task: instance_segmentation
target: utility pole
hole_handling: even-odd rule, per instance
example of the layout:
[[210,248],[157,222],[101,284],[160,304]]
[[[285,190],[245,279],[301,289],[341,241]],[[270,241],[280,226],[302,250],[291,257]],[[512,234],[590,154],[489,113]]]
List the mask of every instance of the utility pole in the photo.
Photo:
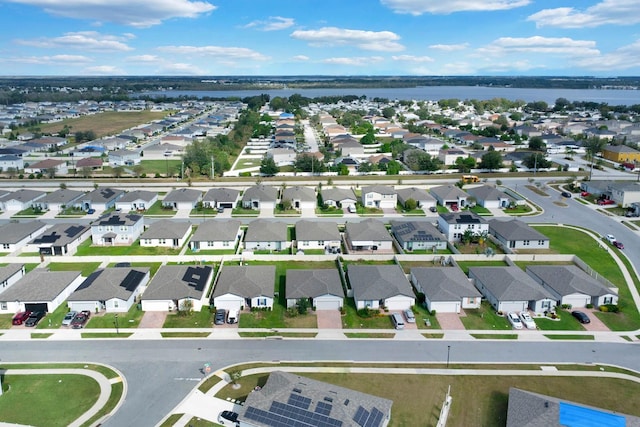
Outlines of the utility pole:
[[214,157],[212,154],[211,159],[211,180],[213,180],[215,175],[215,168]]

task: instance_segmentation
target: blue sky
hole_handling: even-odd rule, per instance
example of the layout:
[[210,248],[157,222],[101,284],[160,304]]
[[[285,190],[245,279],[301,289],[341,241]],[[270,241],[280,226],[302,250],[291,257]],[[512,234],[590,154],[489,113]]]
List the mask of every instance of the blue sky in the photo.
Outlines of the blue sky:
[[507,75],[640,76],[640,0],[217,0],[0,0],[0,75]]

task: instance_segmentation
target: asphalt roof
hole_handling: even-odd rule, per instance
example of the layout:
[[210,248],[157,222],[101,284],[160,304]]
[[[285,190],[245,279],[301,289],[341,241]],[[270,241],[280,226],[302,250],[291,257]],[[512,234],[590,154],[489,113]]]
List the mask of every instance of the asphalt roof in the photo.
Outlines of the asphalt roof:
[[473,196],[479,200],[494,200],[509,199],[508,195],[491,185],[480,185],[482,186],[472,187],[467,189],[467,193]]
[[275,222],[259,219],[251,222],[249,225],[245,235],[245,242],[264,242],[287,241],[288,237],[288,225],[283,222]]
[[334,222],[322,222],[306,220],[302,220],[297,222],[295,226],[296,234],[296,240],[301,241],[336,241],[341,239],[337,224]]
[[105,203],[110,202],[115,200],[123,194],[124,190],[117,189],[113,189],[108,187],[101,187],[103,188],[98,188],[86,194],[83,200],[88,200],[93,203]]
[[487,222],[484,218],[471,211],[464,211],[462,212],[455,212],[441,213],[440,216],[449,224],[486,224]]
[[268,186],[261,184],[250,187],[243,192],[242,200],[245,201],[258,200],[262,202],[275,202],[278,197],[278,190],[276,187]]
[[103,301],[115,298],[126,301],[140,285],[145,277],[149,274],[150,267],[137,267],[133,268],[119,267],[110,267],[95,271],[69,296],[68,301]]
[[28,202],[44,196],[47,194],[42,191],[25,189],[21,189],[14,192],[11,192],[0,197],[0,201],[4,202],[16,200],[22,202]]
[[397,194],[395,189],[391,186],[377,185],[373,185],[375,186],[368,186],[362,187],[362,194],[364,195],[368,193],[375,193],[387,195],[392,195]]
[[153,200],[153,198],[158,196],[157,192],[148,191],[144,190],[135,190],[126,193],[117,201],[121,203],[133,202],[138,200],[149,201]]
[[454,185],[444,185],[440,186],[437,186],[430,189],[431,194],[438,199],[443,201],[452,200],[456,200],[459,198],[465,198],[469,196],[469,195],[458,187]]
[[526,272],[534,277],[538,277],[549,287],[556,291],[560,295],[564,296],[576,293],[579,293],[591,296],[600,296],[612,294],[617,296],[617,292],[607,287],[575,265],[532,265],[526,267]]
[[189,222],[180,222],[167,219],[161,219],[149,225],[149,226],[140,236],[141,239],[178,239],[183,238],[193,225]]
[[90,230],[88,226],[80,224],[61,223],[54,225],[43,233],[29,242],[31,244],[40,245],[49,244],[53,246],[63,246],[76,240],[84,233]]
[[139,221],[143,220],[143,216],[139,215],[120,212],[112,212],[106,214],[102,216],[92,223],[92,226],[103,226],[107,225],[116,226],[131,226],[135,224]]
[[0,301],[42,302],[52,301],[75,280],[81,275],[81,271],[50,271],[43,269],[35,269],[30,272],[17,281],[17,282],[0,294]]
[[354,265],[352,264],[348,266],[347,273],[350,285],[354,294],[354,299],[359,300],[377,300],[384,299],[399,295],[415,298],[412,288],[404,272],[400,266],[396,265]]
[[176,300],[186,298],[200,299],[205,291],[209,282],[212,280],[213,270],[212,266],[188,265],[162,265],[149,283],[142,296],[142,300]]
[[40,229],[47,227],[47,224],[37,220],[33,221],[15,223],[11,222],[0,226],[0,243],[13,244],[17,243],[31,236]]
[[333,295],[344,299],[344,294],[339,273],[336,269],[288,269],[286,275],[286,299],[314,298],[325,295]]
[[0,267],[0,283],[4,282],[13,276],[24,268],[24,264],[16,263],[12,264]]
[[232,294],[246,298],[251,298],[263,296],[267,296],[273,298],[275,286],[275,266],[271,265],[266,265],[250,266],[224,266],[221,271],[215,286],[212,296],[213,298],[227,294]]
[[522,221],[515,219],[505,220],[497,219],[488,220],[491,234],[498,235],[509,241],[514,241],[529,240],[533,241],[544,240],[550,240],[546,236]]
[[196,202],[201,199],[202,195],[202,191],[194,189],[186,188],[182,188],[173,190],[166,195],[162,201],[164,203]]
[[41,199],[41,202],[46,203],[59,203],[63,204],[72,202],[81,199],[84,194],[84,192],[67,189],[59,189],[47,194],[45,197]]
[[406,188],[397,190],[397,195],[399,200],[405,201],[411,199],[415,200],[416,202],[425,201],[435,201],[434,197],[425,190],[414,187]]
[[307,201],[316,201],[316,197],[315,190],[310,187],[295,186],[291,187],[286,187],[283,191],[282,199],[296,200]]
[[467,276],[463,273],[461,269],[454,267],[417,267],[411,269],[411,273],[416,279],[423,291],[430,301],[459,301],[463,298],[468,297],[480,297],[481,293],[472,285]]
[[200,242],[205,241],[234,241],[238,235],[241,224],[241,220],[230,220],[210,219],[199,224],[196,230],[189,241],[196,241]]
[[391,231],[400,243],[407,242],[441,242],[447,240],[443,233],[440,232],[432,223],[423,220],[419,221],[415,220],[403,221],[394,220],[390,221]]
[[536,301],[544,299],[548,299],[555,300],[553,296],[532,278],[517,266],[511,266],[507,267],[469,267],[469,277],[474,277],[476,280],[476,287],[478,287],[477,282],[480,281],[488,291],[500,301]]
[[369,218],[359,222],[347,222],[345,226],[345,232],[351,241],[351,242],[366,241],[391,241],[392,238],[385,226],[381,221],[371,218]]
[[218,203],[223,203],[236,202],[238,198],[240,191],[238,190],[227,188],[212,188],[205,193],[203,200],[208,201],[215,201]]
[[333,201],[351,200],[356,201],[357,197],[351,188],[341,188],[335,187],[337,188],[322,188],[321,192],[324,201],[332,200]]

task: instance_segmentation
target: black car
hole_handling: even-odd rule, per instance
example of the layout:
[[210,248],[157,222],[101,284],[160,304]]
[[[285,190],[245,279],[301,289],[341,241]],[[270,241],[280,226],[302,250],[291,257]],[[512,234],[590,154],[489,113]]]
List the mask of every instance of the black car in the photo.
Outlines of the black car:
[[218,422],[223,425],[228,425],[237,426],[238,424],[238,414],[232,411],[225,410],[220,413],[218,417]]
[[590,323],[590,319],[589,318],[584,312],[580,311],[572,311],[571,313],[580,323],[584,324],[588,324]]
[[45,312],[41,311],[36,311],[31,313],[31,314],[24,323],[26,327],[35,327],[41,319],[45,316]]
[[90,315],[90,311],[84,310],[77,314],[71,322],[70,326],[74,329],[82,329],[89,319]]
[[571,193],[564,191],[561,194],[562,196],[566,198],[570,198],[572,197]]
[[218,309],[215,313],[214,321],[215,325],[221,325],[225,324],[226,314],[226,310],[222,309]]

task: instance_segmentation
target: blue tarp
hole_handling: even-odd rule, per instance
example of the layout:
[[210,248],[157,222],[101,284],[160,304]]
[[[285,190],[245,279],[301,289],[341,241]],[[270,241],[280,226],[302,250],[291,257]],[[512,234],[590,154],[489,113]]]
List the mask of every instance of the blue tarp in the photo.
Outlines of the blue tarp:
[[559,421],[562,426],[571,427],[626,427],[626,419],[622,416],[617,415],[576,405],[560,402],[560,410]]

